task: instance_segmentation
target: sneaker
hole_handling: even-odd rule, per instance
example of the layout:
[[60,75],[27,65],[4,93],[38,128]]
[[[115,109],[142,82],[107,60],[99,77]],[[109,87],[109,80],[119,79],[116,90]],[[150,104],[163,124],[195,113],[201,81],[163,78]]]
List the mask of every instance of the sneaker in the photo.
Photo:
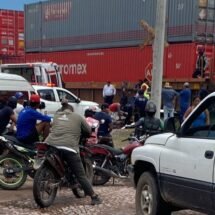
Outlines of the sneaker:
[[91,205],[97,205],[102,203],[102,199],[100,199],[98,195],[94,195],[96,196],[92,196],[91,199]]

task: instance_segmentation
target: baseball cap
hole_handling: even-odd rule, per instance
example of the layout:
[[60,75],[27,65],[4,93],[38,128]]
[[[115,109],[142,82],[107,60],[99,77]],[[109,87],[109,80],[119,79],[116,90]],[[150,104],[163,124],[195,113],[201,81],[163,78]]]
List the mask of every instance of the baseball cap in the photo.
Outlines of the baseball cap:
[[36,103],[40,103],[40,99],[39,95],[33,94],[32,96],[31,94],[30,101]]
[[21,92],[16,92],[15,95],[16,99],[19,99],[23,97],[25,95]]

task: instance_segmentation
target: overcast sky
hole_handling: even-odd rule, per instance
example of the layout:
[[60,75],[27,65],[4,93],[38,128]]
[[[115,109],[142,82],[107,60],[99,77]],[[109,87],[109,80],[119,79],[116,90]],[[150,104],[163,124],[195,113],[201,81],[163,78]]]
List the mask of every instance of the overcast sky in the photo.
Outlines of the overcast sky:
[[42,0],[0,0],[0,9],[5,9],[20,10],[24,10],[24,4],[33,3],[41,1]]

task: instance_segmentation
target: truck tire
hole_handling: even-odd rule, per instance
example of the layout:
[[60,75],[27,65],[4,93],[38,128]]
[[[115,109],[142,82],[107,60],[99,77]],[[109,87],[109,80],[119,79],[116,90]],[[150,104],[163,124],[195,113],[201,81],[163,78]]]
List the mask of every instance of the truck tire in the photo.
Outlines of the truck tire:
[[162,200],[156,179],[154,175],[150,172],[144,172],[141,176],[138,182],[136,192],[136,214],[139,215],[171,215],[171,210],[166,203]]

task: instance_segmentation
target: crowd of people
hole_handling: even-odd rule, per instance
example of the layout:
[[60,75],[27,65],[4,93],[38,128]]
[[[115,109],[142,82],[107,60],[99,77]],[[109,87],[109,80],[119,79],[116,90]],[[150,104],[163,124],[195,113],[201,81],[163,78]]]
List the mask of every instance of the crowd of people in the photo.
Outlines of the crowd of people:
[[[115,102],[115,96],[117,91],[113,84],[109,81],[105,85],[103,89],[103,94],[104,102],[101,106],[101,111],[97,112],[92,107],[86,110],[84,118],[74,112],[73,107],[69,105],[66,97],[62,101],[62,106],[55,114],[52,118],[37,111],[40,106],[40,95],[32,94],[27,105],[23,104],[25,99],[22,92],[18,92],[6,101],[0,96],[0,135],[2,135],[10,122],[12,122],[12,126],[16,127],[16,138],[24,144],[34,147],[34,143],[40,140],[53,144],[62,145],[75,150],[78,154],[73,154],[67,150],[62,151],[65,160],[73,168],[76,175],[86,194],[92,197],[92,205],[99,204],[102,202],[101,198],[95,193],[91,185],[86,177],[79,153],[79,144],[81,136],[85,136],[89,144],[103,143],[105,140],[107,145],[114,146],[112,141],[111,134],[113,127],[113,122],[109,112],[117,113],[121,121],[124,116],[125,120],[124,123],[128,125],[133,124],[129,127],[141,126],[147,130],[154,131],[162,131],[163,127],[163,122],[155,117],[157,108],[153,101],[150,100],[150,83],[145,79],[144,81],[140,80],[135,85],[133,89],[130,89],[127,82],[123,82],[120,92],[120,101]],[[207,89],[203,86],[197,95],[192,97],[189,83],[185,82],[181,91],[174,90],[170,83],[166,82],[162,90],[162,103],[164,114],[164,120],[175,115],[178,106],[181,122],[185,119],[208,93]],[[209,115],[208,111],[204,111],[194,122],[192,126],[202,125],[209,122]]]
[[[120,100],[116,102],[114,98],[117,92],[114,86],[110,81],[104,86],[103,91],[104,102],[108,104],[110,112],[117,112],[121,121],[121,116],[125,115],[125,124],[129,124],[133,122],[137,122],[141,118],[145,117],[146,113],[145,108],[147,103],[150,99],[150,82],[146,79],[144,80],[140,80],[135,84],[133,88],[129,87],[128,82],[124,81],[120,90]],[[179,91],[174,89],[169,82],[166,82],[163,87],[161,93],[162,108],[164,113],[163,120],[164,122],[168,117],[173,117],[176,113],[179,115],[181,122],[186,118],[188,111],[189,107],[192,106],[192,98],[197,96],[201,100],[206,97],[209,93],[205,84],[202,85],[200,90],[193,95],[190,88],[190,84],[186,81],[183,85],[183,89]],[[108,100],[108,103],[105,95],[107,95],[106,91],[112,92],[112,101]],[[110,90],[107,90],[107,86],[109,86]]]

